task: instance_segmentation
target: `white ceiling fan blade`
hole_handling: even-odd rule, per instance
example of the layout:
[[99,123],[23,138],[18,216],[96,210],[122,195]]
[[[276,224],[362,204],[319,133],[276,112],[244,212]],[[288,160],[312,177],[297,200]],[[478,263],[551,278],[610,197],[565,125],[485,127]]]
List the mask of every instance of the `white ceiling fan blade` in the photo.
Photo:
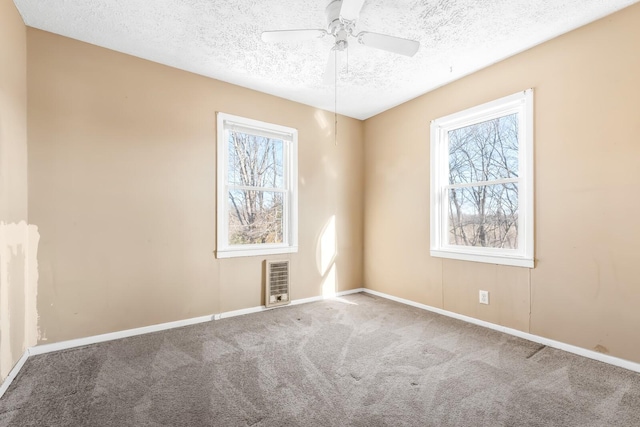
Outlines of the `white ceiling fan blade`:
[[336,81],[337,74],[341,69],[343,62],[343,52],[336,49],[332,48],[329,54],[325,71],[323,79],[323,84],[328,85],[334,85]]
[[336,57],[337,53],[336,49],[331,49],[328,58],[324,74],[323,84],[328,85],[332,85],[335,83],[336,73],[336,63],[337,65]]
[[360,32],[357,36],[359,42],[367,46],[380,49],[399,54],[409,56],[413,56],[418,51],[420,44],[418,41],[401,38],[377,33],[367,32]]
[[262,40],[265,42],[294,42],[310,40],[316,38],[320,38],[328,34],[324,29],[303,29],[301,30],[284,30],[266,31],[262,32]]
[[347,21],[354,21],[358,19],[361,10],[363,6],[365,0],[343,0],[343,2],[340,11],[340,19]]

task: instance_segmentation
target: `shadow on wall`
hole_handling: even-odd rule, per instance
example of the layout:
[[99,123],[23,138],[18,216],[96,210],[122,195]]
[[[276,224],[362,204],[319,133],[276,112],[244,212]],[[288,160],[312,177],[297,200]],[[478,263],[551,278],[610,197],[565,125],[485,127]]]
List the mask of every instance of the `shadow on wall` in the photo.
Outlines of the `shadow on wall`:
[[335,214],[329,218],[322,231],[318,240],[316,255],[317,265],[318,270],[322,278],[322,296],[325,298],[335,297],[338,287],[336,269],[337,248],[336,221]]
[[39,239],[38,227],[23,222],[17,223],[0,223],[0,381],[4,380],[12,368],[28,347],[36,345],[38,339],[37,292],[38,273],[37,262],[37,250]]

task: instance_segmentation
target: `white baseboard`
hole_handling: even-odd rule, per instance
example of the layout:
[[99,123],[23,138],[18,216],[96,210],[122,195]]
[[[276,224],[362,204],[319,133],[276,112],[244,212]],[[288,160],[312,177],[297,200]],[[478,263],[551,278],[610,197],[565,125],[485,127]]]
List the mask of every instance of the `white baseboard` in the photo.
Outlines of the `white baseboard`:
[[155,332],[196,324],[207,322],[214,320],[214,316],[208,315],[200,317],[170,322],[115,332],[75,339],[49,344],[38,345],[28,349],[30,355],[36,355],[74,348],[113,340],[135,336]]
[[[362,292],[364,288],[359,288],[351,290],[337,292],[334,296],[330,297],[318,296],[307,298],[302,299],[292,300],[290,304],[291,306],[296,305],[310,303],[347,295]],[[275,309],[283,306],[268,308],[263,305],[250,308],[237,310],[226,312],[220,313],[217,318],[218,319],[228,318],[233,317],[260,312],[267,310]]]
[[290,304],[291,306],[309,303],[320,301],[324,299],[323,297],[312,297],[308,298],[300,299],[296,300],[292,300]]
[[153,325],[110,333],[63,341],[55,343],[39,345],[28,348],[4,381],[0,386],[0,398],[4,394],[25,363],[28,357],[48,353],[80,347],[118,339],[176,328],[186,326],[207,322],[214,320],[215,316],[209,315],[199,317]]
[[268,310],[267,306],[257,306],[254,307],[226,312],[221,313],[216,316],[216,320],[239,316],[256,313]]
[[[243,309],[235,310],[227,312],[223,312],[216,316],[216,320],[223,319],[250,314],[256,313],[279,308],[284,306],[269,307],[263,306],[259,306]],[[324,299],[321,297],[312,297],[303,299],[293,300],[287,305],[296,305],[319,301]]]
[[365,291],[365,288],[357,288],[355,289],[347,290],[345,291],[341,291],[336,294],[336,297],[340,297],[357,293],[361,293]]
[[[176,328],[186,326],[227,318],[269,310],[264,306],[256,307],[220,313],[215,315],[210,315],[142,327],[115,332],[58,342],[56,343],[39,345],[28,348],[4,381],[0,386],[0,398],[4,394],[20,371],[27,359],[31,356],[75,348],[108,341]],[[293,300],[290,305],[296,305],[319,301],[326,299],[320,296],[302,299]],[[362,288],[351,290],[336,293],[336,297],[362,292]]]
[[0,399],[2,397],[18,374],[22,368],[29,356],[29,352],[27,349],[9,373],[7,377],[0,385]]
[[367,293],[408,305],[453,318],[484,327],[509,334],[515,336],[544,345],[572,353],[581,356],[630,370],[636,372],[640,372],[640,363],[630,361],[569,344],[499,325],[449,311],[430,306],[365,288],[363,292]]
[[[270,310],[263,305],[251,308],[238,310],[188,319],[115,332],[49,344],[40,345],[28,348],[0,386],[0,399],[22,368],[28,357],[63,350],[129,337],[227,318]],[[491,323],[467,316],[390,295],[364,288],[359,288],[336,293],[335,297],[340,297],[352,294],[363,292],[460,320],[495,330],[585,357],[630,370],[636,372],[640,372],[640,363],[629,361],[550,339]],[[320,296],[291,301],[291,305],[297,305],[328,299]]]
[[[264,306],[255,307],[225,312],[214,315],[210,315],[154,325],[87,337],[54,343],[35,346],[28,349],[30,355],[36,355],[78,347],[139,335],[207,322],[209,321],[255,313],[271,309]],[[295,305],[318,301],[326,299],[320,296],[305,299],[293,300],[290,305]],[[362,288],[340,292],[335,295],[341,296],[353,293],[361,292]]]

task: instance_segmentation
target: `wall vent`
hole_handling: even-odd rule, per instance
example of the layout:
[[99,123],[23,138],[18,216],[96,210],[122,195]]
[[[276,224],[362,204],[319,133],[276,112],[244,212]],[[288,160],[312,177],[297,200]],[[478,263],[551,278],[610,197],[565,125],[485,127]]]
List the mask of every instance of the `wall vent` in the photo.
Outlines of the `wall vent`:
[[277,261],[266,261],[266,276],[265,299],[265,305],[269,307],[287,304],[290,303],[289,260],[279,260]]

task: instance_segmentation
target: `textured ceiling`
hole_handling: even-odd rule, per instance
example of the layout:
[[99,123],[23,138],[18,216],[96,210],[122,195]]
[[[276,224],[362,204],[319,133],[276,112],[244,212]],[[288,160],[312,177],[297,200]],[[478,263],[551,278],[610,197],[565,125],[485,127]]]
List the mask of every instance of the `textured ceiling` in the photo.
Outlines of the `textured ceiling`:
[[[323,84],[323,74],[328,54],[333,43],[331,37],[290,44],[267,44],[261,41],[262,30],[318,28],[326,28],[324,10],[329,0],[28,0],[14,0],[27,25],[167,65],[328,110],[334,110],[334,88]],[[377,32],[420,41],[421,45],[417,54],[410,58],[372,49],[351,41],[348,53],[348,69],[341,72],[338,83],[337,112],[359,119],[367,118],[509,56],[635,3],[639,0],[366,0],[355,29]]]

